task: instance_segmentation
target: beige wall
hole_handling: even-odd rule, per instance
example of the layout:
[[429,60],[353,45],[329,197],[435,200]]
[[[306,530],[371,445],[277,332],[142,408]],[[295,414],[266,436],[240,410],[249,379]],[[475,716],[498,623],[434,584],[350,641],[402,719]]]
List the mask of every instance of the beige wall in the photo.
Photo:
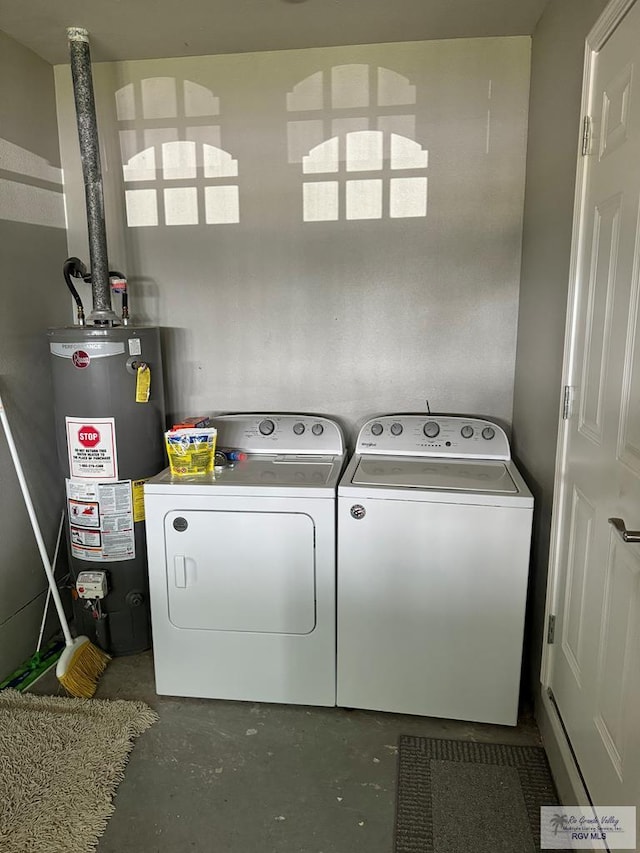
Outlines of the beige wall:
[[[67,253],[52,67],[0,32],[0,266],[3,272],[0,287],[0,388],[46,540],[52,553],[63,501],[62,484],[58,472],[52,418],[48,355],[44,333],[48,326],[64,323],[69,317],[69,303],[60,269]],[[0,679],[34,653],[43,605],[46,582],[4,436],[0,430]]]
[[513,415],[514,454],[536,498],[531,573],[527,665],[530,686],[534,691],[538,682],[542,641],[557,432],[561,392],[561,381],[576,166],[580,121],[580,108],[585,37],[606,4],[606,0],[551,0],[534,32],[533,41],[520,301]]
[[[102,144],[111,266],[129,273],[134,315],[164,327],[169,412],[177,414],[255,409],[314,411],[338,416],[352,433],[359,421],[377,412],[424,410],[426,397],[433,411],[478,413],[511,422],[523,195],[530,39],[521,37],[424,42],[100,64],[93,69]],[[350,131],[392,127],[428,150],[428,167],[394,171],[387,147],[380,172],[348,171],[342,148],[338,170],[319,177],[341,184],[338,221],[304,221],[301,182],[319,178],[302,174],[301,157],[320,141]],[[193,180],[177,180],[160,171],[163,141],[213,139],[238,162],[238,177],[221,182],[238,186],[239,223],[207,224],[203,199],[210,182],[200,163]],[[69,218],[69,252],[87,258],[84,209],[68,66],[57,66],[56,83]],[[390,217],[388,194],[393,179],[427,175],[427,216]],[[373,177],[383,180],[382,215],[371,219],[345,219],[345,182]],[[155,191],[159,224],[128,227],[125,210],[125,191]],[[123,182],[123,166],[133,153],[147,149],[148,181]],[[200,207],[163,205],[164,191],[191,186]],[[197,216],[197,224],[166,225],[166,216]]]

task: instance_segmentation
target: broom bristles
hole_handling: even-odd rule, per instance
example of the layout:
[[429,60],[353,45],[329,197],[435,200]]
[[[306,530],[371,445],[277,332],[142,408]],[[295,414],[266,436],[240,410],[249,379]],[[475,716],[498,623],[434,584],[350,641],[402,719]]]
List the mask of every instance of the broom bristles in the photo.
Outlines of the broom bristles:
[[79,698],[91,698],[96,691],[98,679],[112,658],[88,640],[73,650],[65,667],[65,671],[57,673],[59,681],[70,695]]

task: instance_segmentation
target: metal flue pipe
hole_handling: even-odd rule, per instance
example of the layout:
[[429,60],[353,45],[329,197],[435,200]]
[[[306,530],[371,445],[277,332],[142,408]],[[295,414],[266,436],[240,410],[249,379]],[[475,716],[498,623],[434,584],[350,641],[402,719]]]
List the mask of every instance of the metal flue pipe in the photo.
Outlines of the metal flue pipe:
[[96,325],[110,325],[118,321],[112,308],[104,210],[104,205],[99,146],[88,33],[86,29],[71,27],[67,29],[77,122],[85,190],[90,258],[93,309],[88,319]]

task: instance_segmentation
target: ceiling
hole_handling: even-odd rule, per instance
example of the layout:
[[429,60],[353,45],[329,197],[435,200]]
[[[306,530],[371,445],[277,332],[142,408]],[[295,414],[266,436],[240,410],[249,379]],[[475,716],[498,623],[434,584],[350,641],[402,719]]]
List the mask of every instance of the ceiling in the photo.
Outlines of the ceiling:
[[548,0],[371,0],[0,0],[0,29],[52,64],[67,63],[66,26],[84,27],[89,30],[93,61],[102,61],[203,55],[415,40],[531,34]]

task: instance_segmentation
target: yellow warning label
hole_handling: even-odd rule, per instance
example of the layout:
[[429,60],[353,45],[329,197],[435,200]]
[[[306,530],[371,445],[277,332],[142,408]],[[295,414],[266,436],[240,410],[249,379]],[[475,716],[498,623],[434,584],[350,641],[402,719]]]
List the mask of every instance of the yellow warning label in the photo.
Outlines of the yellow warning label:
[[150,394],[151,374],[149,366],[145,363],[138,365],[136,377],[136,403],[148,403]]
[[132,481],[133,513],[133,519],[135,523],[145,520],[144,486],[146,479],[141,479]]

